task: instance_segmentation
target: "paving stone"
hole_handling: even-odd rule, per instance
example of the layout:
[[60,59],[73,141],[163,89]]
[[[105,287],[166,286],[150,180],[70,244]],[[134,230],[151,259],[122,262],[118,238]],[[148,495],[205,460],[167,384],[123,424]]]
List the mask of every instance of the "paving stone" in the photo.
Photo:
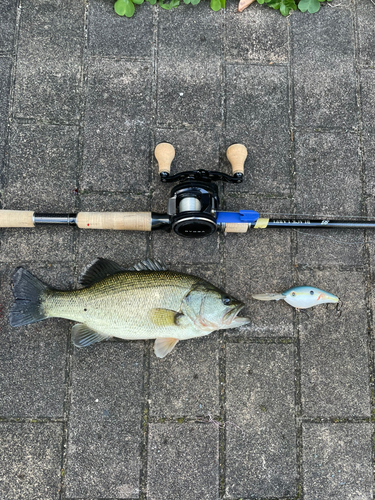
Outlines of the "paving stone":
[[151,140],[150,133],[151,105],[150,101],[151,93],[151,77],[152,69],[150,63],[140,62],[131,62],[120,60],[111,60],[94,59],[91,63],[88,70],[88,92],[85,119],[84,144],[84,154],[81,185],[83,190],[120,191],[136,193],[148,190]]
[[249,191],[258,193],[289,194],[290,186],[290,164],[289,155],[290,141],[288,109],[288,79],[287,68],[283,66],[272,66],[242,65],[226,64],[226,109],[227,113],[226,128],[226,146],[236,143],[242,143],[247,147],[248,155],[245,165],[245,173],[244,182],[240,185],[229,185],[226,191],[231,192]]
[[28,417],[32,418],[47,417],[61,417],[63,413],[63,406],[65,394],[65,377],[67,337],[71,326],[66,320],[58,319],[50,319],[26,326],[14,328],[9,325],[8,320],[9,311],[13,301],[13,295],[11,285],[11,278],[16,267],[20,266],[24,267],[50,286],[62,289],[69,289],[73,275],[69,269],[58,265],[41,266],[35,263],[24,264],[18,260],[13,266],[2,266],[0,277],[1,286],[0,297],[0,334],[1,338],[0,361],[2,368],[0,375],[0,417]]
[[[281,292],[293,286],[293,277],[291,261],[291,253],[290,232],[281,229],[253,230],[243,235],[227,234],[225,238],[225,261],[226,291],[246,304],[240,315],[251,319],[251,323],[235,330],[229,330],[227,335],[258,337],[267,336],[293,336],[293,309],[283,301],[271,302],[265,302],[251,299],[253,294],[270,292],[274,293]],[[272,251],[272,258],[269,256]]]
[[61,456],[63,425],[59,423],[20,423],[0,422],[0,486],[2,497],[8,500],[17,500],[22,499],[35,500],[39,499],[48,500],[55,500],[59,498],[60,480]]
[[221,92],[221,58],[222,44],[221,40],[222,24],[222,15],[209,9],[203,2],[192,9],[185,8],[164,12],[159,19],[158,44],[158,74],[157,78],[158,90],[158,98],[157,120],[159,125],[165,125],[175,127],[182,125],[189,125],[210,128],[221,125],[222,121],[220,112]]
[[152,352],[151,359],[150,392],[150,415],[159,418],[170,416],[174,417],[204,415],[216,415],[220,413],[219,406],[219,366],[218,357],[219,345],[217,339],[218,335],[213,333],[206,337],[179,342],[173,351],[165,359],[158,359]]
[[357,126],[356,85],[354,63],[354,43],[353,21],[351,11],[345,8],[323,8],[313,16],[297,11],[291,16],[291,41],[295,115],[295,125],[300,126],[323,127],[341,127],[346,129]]
[[325,218],[329,218],[334,215],[342,217],[361,214],[361,173],[358,154],[358,138],[355,134],[328,132],[324,133],[308,132],[298,132],[295,139],[296,143],[296,165],[295,169],[296,185],[295,199],[297,213],[317,215],[326,214]]
[[[4,148],[6,137],[6,130],[8,114],[8,100],[10,89],[11,58],[6,58],[0,57],[0,167],[3,172],[4,169],[3,164],[4,152]],[[1,181],[1,186],[3,183]]]
[[143,373],[143,344],[139,342],[109,342],[75,351],[72,366],[72,404],[70,413],[66,479],[67,489],[67,498],[139,498],[140,450],[142,438],[141,426],[143,393],[142,395]]
[[[13,51],[16,22],[17,12],[17,4],[12,0],[0,0],[0,10],[1,14],[0,23],[0,51],[5,53]],[[0,84],[0,89],[2,87]]]
[[375,45],[374,41],[375,29],[375,6],[370,2],[366,2],[358,1],[356,6],[358,22],[359,46],[359,60],[362,66],[375,66]]
[[[92,261],[99,257],[107,258],[124,265],[130,266],[147,258],[147,240],[149,237],[149,232],[105,230],[89,230],[79,229],[79,239],[78,258],[79,272]],[[81,196],[81,212],[125,212],[150,211],[149,202],[144,196],[138,197],[124,194],[122,195],[93,193]]]
[[368,132],[375,133],[375,123],[374,125],[375,118],[374,105],[375,95],[374,84],[375,74],[375,70],[369,70],[361,70],[361,94],[362,112],[362,116],[364,132]]
[[111,0],[92,0],[89,5],[88,30],[88,47],[89,53],[93,55],[110,56],[119,56],[132,58],[151,57],[152,53],[153,31],[153,19],[152,8],[147,2],[138,8],[136,5],[135,14],[131,19],[118,16],[114,10],[114,2]]
[[363,265],[363,252],[364,234],[362,230],[338,229],[316,229],[303,228],[295,230],[297,237],[297,246],[296,265],[312,267],[319,266],[345,266],[358,267]]
[[[292,213],[291,198],[272,198],[268,196],[256,195],[249,193],[240,193],[240,195],[233,193],[225,194],[225,210],[230,211],[238,211],[242,209],[254,210],[259,213],[261,217],[273,219],[287,219],[292,217]],[[247,233],[247,237],[251,239],[254,234],[253,229],[249,229]],[[284,233],[286,234],[291,230],[288,230]],[[226,238],[230,238],[229,233]]]
[[226,8],[225,37],[225,57],[227,61],[234,62],[259,62],[271,64],[274,63],[288,63],[288,26],[289,20],[279,15],[279,12],[271,10],[255,3],[251,7],[246,9],[240,14],[237,12],[238,1],[227,2]]
[[231,498],[295,497],[296,493],[296,481],[297,477],[295,449],[296,445],[295,412],[293,345],[257,344],[227,344],[226,373],[227,377],[226,390],[226,495]]
[[[365,132],[362,137],[363,149],[363,161],[365,170],[366,180],[366,192],[374,198],[375,192],[375,174],[374,170],[375,166],[375,134]],[[368,208],[370,217],[375,211]]]
[[221,259],[220,238],[218,234],[214,234],[209,237],[204,239],[204,242],[200,240],[181,237],[173,232],[169,233],[157,232],[151,234],[153,249],[153,257],[163,262],[167,265],[174,265],[180,262],[187,264],[201,264],[205,263],[210,264],[215,263],[219,264]]
[[330,424],[305,424],[303,426],[303,462],[304,484],[304,499],[309,500],[314,500],[318,498],[329,498],[333,500],[340,500],[344,499],[353,500],[357,499],[366,500],[373,500],[373,479],[372,462],[371,439],[373,428],[371,424],[361,423],[348,424],[344,423]]
[[218,499],[219,467],[219,454],[218,431],[214,426],[207,424],[188,423],[184,424],[176,424],[150,424],[148,450],[148,499],[153,500],[190,500],[194,498],[205,500],[214,500]]
[[30,0],[22,7],[20,35],[18,45],[17,67],[14,110],[17,115],[24,117],[39,117],[45,119],[61,121],[69,121],[78,120],[80,115],[81,83],[81,54],[84,44],[84,17],[85,1],[69,0],[58,5],[52,0]]
[[310,285],[330,292],[340,297],[342,301],[342,312],[339,318],[332,305],[329,309],[324,306],[315,307],[300,315],[301,380],[302,406],[303,415],[310,417],[370,417],[369,380],[367,346],[367,324],[364,282],[362,273],[353,271],[334,272],[330,271],[305,270],[299,274],[300,284]]
[[47,227],[42,227],[21,229],[17,228],[13,229],[3,229],[0,233],[0,241],[1,247],[0,262],[14,262],[15,257],[20,261],[26,262],[35,261],[53,263],[53,262],[60,263],[65,261],[72,262],[74,239],[75,230],[71,227]]
[[78,128],[54,125],[48,125],[14,124],[10,140],[10,152],[9,165],[5,173],[6,181],[3,198],[7,208],[33,210],[37,212],[62,213],[74,212],[76,199],[75,190],[77,184],[76,173],[76,168],[78,157]]
[[5,57],[0,57],[0,160],[3,153],[2,148],[5,142],[6,129],[7,125],[8,111],[8,105],[10,89],[11,82],[10,79],[11,74],[12,62],[11,58]]

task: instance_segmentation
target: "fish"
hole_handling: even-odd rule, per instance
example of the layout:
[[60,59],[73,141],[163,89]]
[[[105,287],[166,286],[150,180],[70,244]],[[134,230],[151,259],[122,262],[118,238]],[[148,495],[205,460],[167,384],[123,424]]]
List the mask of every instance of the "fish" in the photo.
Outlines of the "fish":
[[269,293],[252,295],[253,299],[264,301],[279,300],[283,299],[286,302],[297,309],[306,309],[320,304],[329,303],[334,303],[339,304],[340,300],[337,296],[323,290],[314,287],[306,286],[295,286],[281,293]]
[[249,318],[237,317],[245,303],[234,298],[202,278],[169,270],[156,260],[145,260],[127,269],[108,259],[98,258],[84,270],[78,281],[83,288],[69,291],[62,291],[51,288],[22,267],[17,268],[13,275],[13,294],[15,299],[9,314],[10,325],[16,327],[55,317],[68,319],[77,322],[72,328],[71,335],[74,346],[81,348],[115,337],[128,340],[155,339],[154,351],[157,357],[162,358],[172,351],[178,341],[203,336],[217,330],[239,327],[250,322]]

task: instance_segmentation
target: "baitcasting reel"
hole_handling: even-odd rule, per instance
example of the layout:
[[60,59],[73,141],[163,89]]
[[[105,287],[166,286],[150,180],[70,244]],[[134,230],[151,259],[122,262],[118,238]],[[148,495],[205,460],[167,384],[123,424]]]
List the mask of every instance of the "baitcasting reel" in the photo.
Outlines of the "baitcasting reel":
[[227,149],[227,157],[232,166],[232,176],[216,171],[210,171],[202,169],[182,172],[174,175],[170,175],[170,167],[175,155],[175,148],[170,143],[159,143],[155,149],[155,156],[159,165],[160,180],[165,183],[180,182],[177,186],[172,188],[170,197],[168,202],[167,213],[169,217],[169,223],[174,232],[181,236],[191,238],[200,238],[211,235],[218,229],[217,215],[220,204],[217,185],[213,182],[220,181],[232,183],[241,183],[243,179],[244,163],[247,156],[246,146],[239,144],[234,144]]

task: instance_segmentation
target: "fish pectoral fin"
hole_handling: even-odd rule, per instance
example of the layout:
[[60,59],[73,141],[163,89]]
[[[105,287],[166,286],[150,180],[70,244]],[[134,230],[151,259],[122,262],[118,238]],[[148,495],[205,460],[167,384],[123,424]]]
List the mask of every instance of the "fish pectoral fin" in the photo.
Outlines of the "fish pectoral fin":
[[265,293],[263,294],[258,294],[252,295],[252,298],[258,300],[265,301],[278,300],[285,299],[285,297],[283,294],[271,293]]
[[156,338],[154,347],[155,355],[159,358],[164,358],[167,354],[171,352],[179,340],[175,338]]
[[90,328],[84,324],[77,324],[72,327],[71,335],[72,333],[72,342],[76,347],[80,348],[89,346],[108,339],[112,337],[95,331]]
[[159,308],[154,308],[149,311],[149,317],[151,321],[155,326],[162,327],[174,326],[178,325],[177,320],[180,315],[177,311],[167,309]]

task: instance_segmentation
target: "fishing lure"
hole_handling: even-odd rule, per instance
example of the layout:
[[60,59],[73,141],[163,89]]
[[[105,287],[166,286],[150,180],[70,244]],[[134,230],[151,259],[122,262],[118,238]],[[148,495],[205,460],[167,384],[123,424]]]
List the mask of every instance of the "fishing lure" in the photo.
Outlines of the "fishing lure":
[[325,304],[334,303],[338,305],[340,303],[340,299],[336,296],[323,290],[317,288],[306,286],[295,286],[281,293],[272,293],[256,294],[251,297],[254,299],[264,301],[279,300],[283,299],[290,305],[298,309],[306,309],[321,304]]

